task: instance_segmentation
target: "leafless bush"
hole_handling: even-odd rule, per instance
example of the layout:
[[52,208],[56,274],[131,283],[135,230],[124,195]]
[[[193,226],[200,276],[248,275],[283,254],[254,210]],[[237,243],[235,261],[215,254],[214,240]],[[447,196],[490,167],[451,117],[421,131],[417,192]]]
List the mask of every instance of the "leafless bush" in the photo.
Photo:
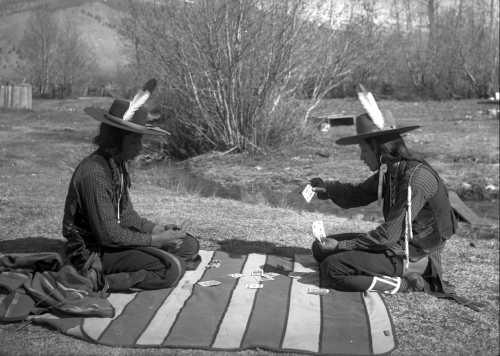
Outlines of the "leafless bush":
[[[190,155],[213,149],[225,150],[235,147],[241,150],[254,151],[268,144],[278,144],[299,139],[304,131],[309,110],[354,67],[356,54],[361,52],[352,25],[353,17],[341,18],[342,9],[329,1],[319,1],[313,6],[306,0],[272,1],[254,0],[227,1],[200,0],[193,3],[170,1],[129,2],[128,16],[123,19],[120,31],[130,45],[129,52],[142,74],[160,77],[159,95],[167,125],[177,139],[173,144]],[[312,100],[310,108],[291,111],[289,105],[307,84],[310,88],[308,96]]]

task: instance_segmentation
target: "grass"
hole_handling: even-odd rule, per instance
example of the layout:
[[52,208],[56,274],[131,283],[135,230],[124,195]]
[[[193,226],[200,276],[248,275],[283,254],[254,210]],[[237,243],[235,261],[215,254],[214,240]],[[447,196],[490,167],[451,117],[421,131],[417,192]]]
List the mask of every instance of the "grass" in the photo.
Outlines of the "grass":
[[[1,253],[53,251],[63,254],[64,241],[61,235],[61,223],[65,196],[73,169],[79,161],[94,149],[89,142],[97,126],[94,120],[79,112],[55,112],[5,111],[0,112],[0,249]],[[257,252],[283,252],[308,253],[311,241],[310,222],[323,219],[327,233],[338,233],[352,231],[367,231],[377,225],[372,222],[353,220],[312,212],[293,211],[283,201],[280,208],[273,207],[254,192],[250,183],[247,191],[233,193],[244,197],[244,202],[222,198],[198,182],[167,178],[160,169],[132,169],[132,194],[135,207],[143,216],[158,222],[178,222],[186,217],[194,222],[190,232],[200,237],[202,248],[211,250],[216,248],[240,253]],[[445,278],[457,286],[457,293],[482,302],[488,305],[480,314],[450,301],[437,299],[424,294],[397,295],[386,298],[396,329],[400,345],[393,355],[497,355],[499,351],[499,249],[498,226],[491,228],[472,228],[462,224],[456,237],[450,240],[443,258]],[[194,350],[112,348],[88,343],[60,334],[56,331],[42,326],[30,325],[18,331],[16,323],[1,323],[0,328],[0,355],[204,355],[275,355],[275,353],[262,350],[235,352],[214,352]],[[219,161],[223,172],[225,161],[242,159],[238,155]],[[266,161],[261,160],[259,164],[265,168]],[[248,160],[258,159],[249,155]],[[487,137],[491,132],[482,132]]]

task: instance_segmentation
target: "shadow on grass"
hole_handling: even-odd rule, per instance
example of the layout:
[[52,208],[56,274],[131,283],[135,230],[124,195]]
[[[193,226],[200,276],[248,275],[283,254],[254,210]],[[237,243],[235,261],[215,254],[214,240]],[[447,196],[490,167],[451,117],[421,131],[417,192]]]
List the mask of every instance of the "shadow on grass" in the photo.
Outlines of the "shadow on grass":
[[292,254],[310,255],[312,250],[301,247],[283,246],[278,246],[273,243],[265,241],[249,241],[241,239],[232,239],[220,241],[221,240],[205,239],[201,241],[201,248],[212,250],[216,249],[222,251],[240,254],[259,253],[266,253],[279,255]]
[[4,240],[0,241],[0,252],[4,254],[15,253],[29,253],[50,252],[54,252],[59,254],[62,258],[65,264],[69,263],[69,261],[66,257],[64,251],[65,241],[60,239],[54,239],[41,236],[32,236],[24,238],[9,240]]

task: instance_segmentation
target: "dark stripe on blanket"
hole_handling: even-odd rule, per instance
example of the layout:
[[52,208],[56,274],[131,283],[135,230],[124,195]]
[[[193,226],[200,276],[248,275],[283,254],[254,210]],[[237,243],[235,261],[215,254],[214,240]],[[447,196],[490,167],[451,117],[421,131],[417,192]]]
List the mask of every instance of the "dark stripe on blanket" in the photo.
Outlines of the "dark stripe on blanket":
[[[368,354],[372,353],[371,346],[371,342],[366,342],[371,339],[371,335],[366,315],[365,304],[363,300],[362,293],[351,293],[341,292],[330,289],[330,291],[327,295],[322,297],[322,308],[324,311],[322,314],[322,332],[321,337],[320,352],[327,353],[332,352],[332,350],[341,350],[346,354]],[[326,281],[322,279],[322,285],[327,286]],[[332,338],[331,335],[337,335]]]
[[[122,313],[114,320],[110,324],[101,336],[98,341],[104,344],[126,344],[134,340],[134,344],[149,324],[159,308],[171,293],[174,288],[169,288],[152,291],[144,291],[138,294],[124,309]],[[136,316],[142,316],[139,318]]]
[[[128,336],[129,338],[132,336],[129,331],[132,327],[130,321],[131,318],[126,314],[128,313],[137,311],[134,307],[133,309],[130,308],[136,300],[143,300],[146,293],[136,293],[134,297],[123,309],[122,313],[115,319],[110,322],[104,330],[96,341],[107,344],[120,344],[128,342],[123,342]],[[135,339],[135,333],[134,336],[132,339]],[[127,340],[130,342],[130,339]]]
[[283,274],[276,277],[274,281],[263,282],[264,288],[258,291],[254,305],[254,309],[240,348],[257,347],[267,347],[275,349],[279,349],[286,325],[289,295],[291,280],[283,270],[276,270],[277,264],[286,265],[291,269],[293,266],[293,257],[282,257],[274,255],[268,255],[264,269],[264,272],[273,272]]
[[[241,272],[248,255],[238,255],[217,251],[212,260],[222,260],[220,268],[211,269],[207,269],[203,277],[200,281],[217,280],[221,282],[221,285],[212,287],[203,287],[199,285],[195,285],[193,294],[196,298],[191,298],[186,302],[170,332],[162,344],[169,345],[186,345],[190,347],[208,347],[212,344],[229,303],[232,292],[238,280],[227,276],[228,274]],[[206,307],[210,304],[210,308]]]

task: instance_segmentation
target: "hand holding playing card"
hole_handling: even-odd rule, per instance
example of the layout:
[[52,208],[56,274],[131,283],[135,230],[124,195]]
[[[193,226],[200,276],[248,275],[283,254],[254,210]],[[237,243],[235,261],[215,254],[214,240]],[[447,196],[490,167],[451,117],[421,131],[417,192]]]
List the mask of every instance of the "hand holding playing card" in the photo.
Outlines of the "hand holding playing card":
[[319,244],[320,247],[323,252],[332,252],[336,250],[338,246],[338,241],[332,238],[325,238],[322,243]]
[[327,193],[327,188],[326,184],[321,178],[317,177],[310,179],[309,184],[311,185],[313,192],[317,193],[317,198],[321,200],[325,200],[330,198],[329,197]]
[[186,232],[188,227],[192,224],[191,220],[187,219],[186,219],[181,223],[180,230],[180,231],[185,233]]

